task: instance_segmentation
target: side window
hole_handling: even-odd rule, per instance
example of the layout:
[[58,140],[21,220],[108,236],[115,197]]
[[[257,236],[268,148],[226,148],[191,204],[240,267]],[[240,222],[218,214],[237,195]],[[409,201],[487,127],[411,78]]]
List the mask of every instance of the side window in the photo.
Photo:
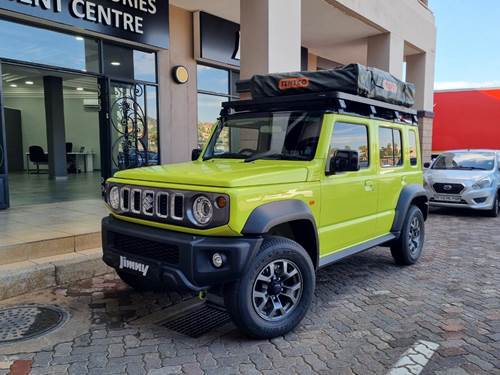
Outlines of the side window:
[[379,127],[379,137],[380,159],[380,163],[382,168],[394,167],[403,165],[401,134],[401,130],[385,127]]
[[369,165],[369,151],[368,130],[367,126],[363,125],[338,122],[335,123],[328,157],[328,166],[330,160],[333,156],[335,151],[340,150],[353,150],[358,152],[360,168],[367,168]]
[[417,145],[416,131],[410,130],[409,133],[409,147],[410,165],[415,166],[418,164]]

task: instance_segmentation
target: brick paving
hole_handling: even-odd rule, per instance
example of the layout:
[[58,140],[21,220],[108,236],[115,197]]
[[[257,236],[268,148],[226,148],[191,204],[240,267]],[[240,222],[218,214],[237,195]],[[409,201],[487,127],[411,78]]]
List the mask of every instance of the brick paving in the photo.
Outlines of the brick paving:
[[[245,338],[230,323],[196,339],[181,335],[148,321],[148,317],[158,315],[191,296],[174,294],[166,295],[134,293],[112,275],[92,279],[66,289],[54,289],[52,294],[65,295],[66,306],[79,306],[90,311],[89,331],[67,342],[53,342],[43,350],[25,354],[20,343],[20,354],[0,356],[0,363],[28,361],[32,374],[286,374],[294,373],[349,374],[387,374],[418,341],[435,343],[436,350],[420,374],[500,374],[500,219],[490,219],[474,213],[439,211],[432,214],[427,224],[427,239],[421,261],[413,267],[404,268],[395,266],[387,248],[378,248],[318,271],[315,296],[311,309],[302,324],[292,333],[275,339],[258,341]],[[0,374],[7,374],[10,370],[0,367]],[[29,304],[30,294],[21,299]],[[0,306],[9,305],[10,301],[4,301]]]

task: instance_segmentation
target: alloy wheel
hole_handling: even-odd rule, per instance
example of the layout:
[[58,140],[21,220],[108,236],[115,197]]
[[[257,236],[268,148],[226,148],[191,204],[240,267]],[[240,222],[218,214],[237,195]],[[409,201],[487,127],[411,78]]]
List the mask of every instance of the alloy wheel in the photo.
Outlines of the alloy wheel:
[[414,216],[411,221],[408,235],[409,245],[409,249],[411,254],[414,255],[417,253],[420,247],[421,237],[421,222],[417,216]]
[[261,269],[254,283],[252,293],[252,300],[254,308],[258,315],[265,320],[270,321],[277,321],[282,320],[290,314],[297,306],[302,296],[303,286],[303,280],[301,272],[297,265],[289,260],[283,259],[279,259],[270,262]]

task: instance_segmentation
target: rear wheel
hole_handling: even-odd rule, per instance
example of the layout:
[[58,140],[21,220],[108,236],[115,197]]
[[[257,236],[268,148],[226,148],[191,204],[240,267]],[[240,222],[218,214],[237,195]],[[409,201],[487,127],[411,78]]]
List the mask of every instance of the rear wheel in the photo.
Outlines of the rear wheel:
[[498,193],[497,193],[494,198],[494,202],[492,208],[486,212],[489,217],[498,217],[499,213],[499,203],[500,205],[499,198]]
[[421,254],[425,237],[424,217],[420,209],[416,206],[412,205],[409,209],[399,238],[391,245],[391,253],[396,263],[400,265],[411,265],[417,262]]
[[226,306],[235,324],[248,335],[255,338],[270,338],[282,335],[294,329],[300,322],[307,312],[311,303],[315,285],[315,271],[311,259],[304,249],[297,243],[288,239],[280,237],[271,237],[265,240],[258,254],[252,261],[245,275],[239,280],[225,286],[224,297]]

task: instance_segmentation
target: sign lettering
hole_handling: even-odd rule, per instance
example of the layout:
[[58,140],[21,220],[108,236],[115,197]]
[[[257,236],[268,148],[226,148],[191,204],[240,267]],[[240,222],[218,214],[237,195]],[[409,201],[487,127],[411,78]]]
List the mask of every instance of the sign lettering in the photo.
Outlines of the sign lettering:
[[89,30],[129,40],[164,48],[168,48],[168,0],[37,0],[2,0],[0,8],[78,27],[82,27]]

